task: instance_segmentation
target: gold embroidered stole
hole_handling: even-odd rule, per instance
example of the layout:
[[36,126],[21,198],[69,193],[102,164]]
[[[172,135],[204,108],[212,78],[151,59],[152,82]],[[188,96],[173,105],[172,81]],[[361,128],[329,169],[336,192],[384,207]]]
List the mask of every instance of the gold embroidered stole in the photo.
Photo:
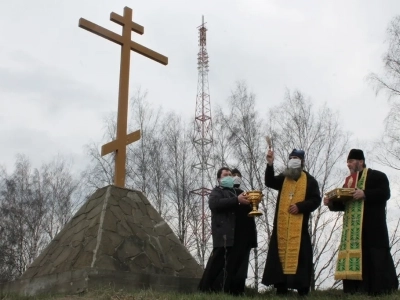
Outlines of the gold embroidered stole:
[[[345,212],[343,216],[343,224],[341,240],[339,250],[338,258],[334,280],[341,280],[345,279],[354,280],[362,280],[362,230],[364,207],[364,199],[358,200],[354,199],[345,203]],[[364,190],[367,176],[367,168],[364,169],[360,179],[357,183],[357,188]],[[358,179],[358,172],[356,177]]]
[[292,215],[288,212],[289,206],[298,202],[301,202],[305,200],[306,189],[307,185],[307,177],[305,172],[302,172],[300,178],[296,181],[286,178],[284,180],[279,201],[277,227],[277,239],[279,256],[283,271],[284,274],[296,274],[298,263],[298,259],[300,248],[301,236],[302,230],[303,214]]

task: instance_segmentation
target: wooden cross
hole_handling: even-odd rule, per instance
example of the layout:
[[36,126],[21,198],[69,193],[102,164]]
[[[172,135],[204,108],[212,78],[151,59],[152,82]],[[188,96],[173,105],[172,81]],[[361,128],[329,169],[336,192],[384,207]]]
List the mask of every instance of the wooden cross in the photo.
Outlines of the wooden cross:
[[126,164],[126,146],[140,139],[140,130],[127,134],[128,99],[129,95],[130,56],[130,51],[132,50],[144,56],[164,65],[168,65],[168,58],[131,40],[131,30],[142,35],[144,32],[144,27],[132,21],[132,9],[128,7],[124,7],[124,14],[121,16],[113,12],[110,15],[110,20],[122,26],[122,35],[117,34],[82,18],[79,19],[79,27],[80,27],[111,41],[121,45],[121,55],[120,70],[119,91],[118,104],[117,127],[116,139],[102,146],[101,154],[103,156],[116,151],[115,171],[114,184],[119,187],[125,188]]

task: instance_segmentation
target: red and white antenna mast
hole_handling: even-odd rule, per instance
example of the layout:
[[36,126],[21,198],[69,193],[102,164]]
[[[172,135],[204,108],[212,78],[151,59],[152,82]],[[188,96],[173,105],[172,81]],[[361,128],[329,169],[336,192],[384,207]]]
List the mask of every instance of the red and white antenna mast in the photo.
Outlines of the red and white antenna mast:
[[211,151],[213,139],[212,136],[212,126],[211,109],[208,77],[209,65],[209,57],[207,51],[206,35],[207,31],[204,21],[204,16],[202,16],[202,24],[198,27],[199,33],[198,71],[198,80],[195,115],[194,132],[193,142],[197,153],[197,162],[193,167],[200,170],[201,182],[201,187],[190,192],[201,197],[201,203],[202,207],[201,216],[201,243],[200,247],[201,251],[201,264],[204,268],[204,258],[206,250],[207,237],[206,228],[206,206],[207,198],[211,191],[210,189],[206,187],[205,177],[207,170],[212,167],[209,163],[209,159]]

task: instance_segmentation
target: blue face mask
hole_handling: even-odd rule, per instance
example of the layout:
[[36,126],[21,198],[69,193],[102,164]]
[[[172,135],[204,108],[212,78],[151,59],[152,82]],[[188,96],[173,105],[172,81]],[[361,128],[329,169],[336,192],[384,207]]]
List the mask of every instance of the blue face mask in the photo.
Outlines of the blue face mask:
[[220,185],[223,187],[229,188],[233,188],[234,184],[234,179],[230,176],[225,176],[227,177],[223,177],[220,181]]

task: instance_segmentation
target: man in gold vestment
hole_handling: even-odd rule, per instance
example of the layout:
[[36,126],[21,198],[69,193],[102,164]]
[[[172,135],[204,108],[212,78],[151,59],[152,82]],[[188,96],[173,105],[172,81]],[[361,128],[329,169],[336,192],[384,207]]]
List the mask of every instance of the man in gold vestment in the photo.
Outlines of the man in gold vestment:
[[308,294],[310,287],[313,270],[313,254],[310,235],[308,229],[308,223],[311,212],[318,208],[321,202],[321,198],[318,183],[315,178],[307,172],[303,170],[305,151],[293,149],[289,156],[288,168],[281,174],[275,176],[273,163],[274,159],[274,155],[273,151],[269,150],[267,156],[267,166],[265,174],[265,182],[266,186],[279,191],[276,206],[274,222],[274,226],[269,246],[266,263],[263,276],[262,283],[266,285],[274,285],[278,294],[282,295],[287,294],[288,289],[296,289],[300,296],[304,296]]

